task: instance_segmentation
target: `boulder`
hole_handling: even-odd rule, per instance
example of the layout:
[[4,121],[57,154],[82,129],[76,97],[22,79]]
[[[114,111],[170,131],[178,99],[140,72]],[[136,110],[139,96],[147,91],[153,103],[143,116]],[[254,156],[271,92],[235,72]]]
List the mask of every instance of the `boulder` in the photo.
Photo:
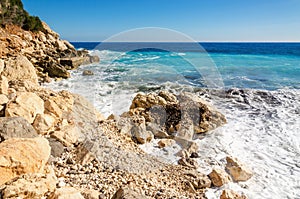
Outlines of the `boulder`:
[[48,141],[51,148],[51,155],[54,157],[60,157],[64,151],[65,148],[62,143],[57,140],[54,138],[47,138]]
[[9,102],[7,105],[5,112],[5,116],[8,117],[21,116],[25,118],[29,123],[33,123],[34,120],[37,114],[43,114],[44,110],[44,103],[42,99],[34,93],[28,92],[21,92],[17,97],[15,101],[16,102]]
[[161,139],[158,143],[158,147],[161,148],[168,147],[173,145],[177,142],[171,139]]
[[234,192],[236,191],[226,189],[224,190],[223,190],[221,195],[220,198],[221,199],[246,199],[248,198],[244,195],[241,195],[241,194]]
[[9,86],[8,83],[8,79],[4,76],[0,76],[0,94],[8,95],[8,90]]
[[42,173],[48,160],[50,156],[50,147],[48,141],[44,138],[38,137],[36,138],[13,138],[5,141],[0,144],[0,185],[4,184],[10,180],[23,174],[30,173]]
[[85,199],[99,199],[100,197],[100,192],[95,190],[89,189],[83,189],[82,191],[81,189],[81,193]]
[[150,142],[153,138],[154,137],[152,133],[151,132],[146,130],[145,126],[139,125],[134,125],[132,129],[131,130],[132,135],[134,139],[136,139],[137,142],[141,144],[145,144],[146,142]]
[[46,134],[54,127],[56,120],[54,117],[48,114],[37,114],[33,123],[33,127],[35,128],[39,135],[40,134],[44,135]]
[[47,35],[51,35],[55,38],[58,38],[60,36],[55,32],[44,22],[42,22],[42,23],[44,30],[45,34]]
[[54,114],[56,117],[61,118],[63,113],[59,106],[58,106],[56,102],[50,99],[49,99],[45,101],[44,105],[45,109],[45,113],[50,114]]
[[59,61],[60,64],[66,67],[66,68],[71,70],[72,69],[76,69],[81,65],[87,62],[90,59],[87,57],[72,57],[70,58],[61,58]]
[[89,70],[84,70],[82,74],[84,76],[90,76],[94,75],[93,71]]
[[70,74],[65,67],[54,62],[48,62],[44,64],[41,65],[44,65],[44,71],[48,73],[49,77],[56,78],[54,77],[61,78],[65,78],[65,79],[70,77]]
[[32,82],[36,84],[38,84],[38,77],[35,69],[31,62],[24,56],[19,56],[15,58],[9,58],[9,59],[6,63],[5,67],[2,73],[2,75],[6,76],[9,80],[27,80]]
[[38,136],[35,130],[28,121],[21,117],[12,117],[8,118],[4,117],[5,118],[0,118],[0,142],[4,141],[11,138],[33,138]]
[[72,187],[64,187],[62,188],[56,189],[56,191],[49,196],[48,199],[84,199],[84,198],[78,190]]
[[54,191],[56,187],[56,181],[57,179],[54,172],[52,168],[50,168],[48,173],[44,174],[40,173],[27,174],[20,176],[5,184],[1,190],[0,195],[4,198],[6,199],[18,197],[19,198],[23,198],[38,199],[46,197],[46,194],[48,194]]
[[226,171],[230,174],[234,181],[238,182],[241,181],[246,181],[252,177],[253,175],[252,171],[246,166],[237,159],[232,157],[226,157],[227,164],[226,165]]
[[217,187],[220,187],[224,185],[225,184],[229,183],[231,181],[230,177],[224,170],[216,168],[214,168],[210,174],[209,175],[209,176],[211,180],[213,185]]
[[211,182],[209,178],[205,175],[201,173],[200,173],[196,170],[187,170],[184,174],[185,179],[187,180],[193,185],[194,189],[199,189],[210,188],[211,186]]
[[51,135],[51,137],[56,139],[62,143],[66,146],[70,146],[78,142],[78,141],[83,139],[83,135],[81,134],[80,130],[77,126],[73,125],[68,125],[70,126],[65,126],[64,128],[59,131],[54,131]]
[[64,41],[63,41],[59,39],[57,39],[55,43],[55,47],[60,51],[64,51],[68,49],[69,48],[65,45]]

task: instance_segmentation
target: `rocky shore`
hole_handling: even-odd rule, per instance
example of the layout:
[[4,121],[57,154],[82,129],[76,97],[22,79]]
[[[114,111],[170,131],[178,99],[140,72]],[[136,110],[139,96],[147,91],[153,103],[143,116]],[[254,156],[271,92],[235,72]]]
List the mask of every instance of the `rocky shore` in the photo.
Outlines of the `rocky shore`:
[[[90,199],[107,198],[119,199],[124,198],[206,198],[205,193],[208,188],[215,187],[221,187],[230,182],[247,181],[252,175],[252,171],[234,157],[226,157],[226,164],[218,167],[212,167],[209,175],[198,172],[197,158],[202,158],[197,144],[193,142],[193,138],[198,135],[202,135],[226,123],[225,116],[199,97],[191,93],[185,93],[175,94],[164,91],[146,94],[140,93],[135,96],[129,111],[119,116],[114,115],[104,118],[87,100],[80,96],[66,91],[57,92],[41,87],[40,83],[70,77],[69,70],[76,69],[81,65],[100,61],[98,57],[90,56],[87,51],[78,51],[67,41],[61,40],[58,34],[51,30],[47,24],[43,22],[43,31],[32,32],[24,30],[20,26],[12,24],[5,24],[0,29],[0,165],[0,198],[37,198],[62,199],[68,198],[77,199],[86,198]],[[183,149],[178,153],[179,160],[177,164],[167,164],[163,160],[151,156],[142,151],[139,145],[149,142],[154,139],[159,139],[157,148],[163,149],[177,144]],[[246,198],[242,193],[238,193],[232,190],[224,189],[220,197],[221,199]]]

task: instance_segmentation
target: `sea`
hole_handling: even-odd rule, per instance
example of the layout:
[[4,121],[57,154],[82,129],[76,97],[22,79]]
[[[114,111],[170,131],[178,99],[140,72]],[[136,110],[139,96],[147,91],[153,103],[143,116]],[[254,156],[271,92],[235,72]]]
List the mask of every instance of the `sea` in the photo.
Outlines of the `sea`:
[[[284,199],[300,198],[300,43],[214,43],[128,42],[101,43],[97,42],[72,42],[77,49],[87,49],[89,53],[100,57],[100,63],[85,65],[71,72],[71,78],[44,85],[56,90],[68,90],[82,95],[89,99],[101,113],[108,117],[111,113],[119,115],[128,110],[132,99],[139,92],[147,93],[167,90],[174,93],[185,92],[192,92],[205,99],[223,113],[227,119],[227,124],[195,140],[200,146],[200,157],[198,161],[201,171],[208,173],[212,165],[224,165],[225,157],[230,155],[238,158],[253,170],[254,175],[249,181],[241,183],[230,183],[220,188],[211,188],[207,193],[207,198],[219,198],[222,189],[229,188],[245,194],[250,198],[257,199],[261,198]],[[177,163],[172,149],[162,151],[156,147],[154,142],[141,147],[148,153],[163,158],[171,163]],[[91,76],[83,76],[83,70],[90,70],[95,74]]]

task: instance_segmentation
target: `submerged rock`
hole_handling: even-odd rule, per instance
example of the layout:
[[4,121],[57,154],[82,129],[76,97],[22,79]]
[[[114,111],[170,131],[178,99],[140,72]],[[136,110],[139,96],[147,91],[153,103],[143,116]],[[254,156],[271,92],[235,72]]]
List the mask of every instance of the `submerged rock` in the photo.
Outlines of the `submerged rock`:
[[84,76],[90,76],[94,75],[93,71],[89,70],[84,70],[82,74]]

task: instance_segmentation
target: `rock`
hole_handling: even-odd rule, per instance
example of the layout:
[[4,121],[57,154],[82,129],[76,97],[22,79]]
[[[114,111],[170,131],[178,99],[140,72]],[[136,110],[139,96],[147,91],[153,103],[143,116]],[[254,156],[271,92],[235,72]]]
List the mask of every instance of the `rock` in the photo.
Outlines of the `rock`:
[[55,38],[58,38],[60,36],[55,32],[44,22],[42,22],[43,27],[45,31],[46,36],[47,35],[51,35]]
[[114,195],[113,195],[111,199],[143,199],[141,198],[146,199],[149,197],[140,194],[136,192],[128,187],[123,187],[125,188],[119,188]]
[[5,141],[0,144],[0,185],[1,185],[14,178],[23,174],[30,173],[42,173],[49,158],[50,154],[50,147],[48,141],[44,138],[38,137],[36,138],[13,138]]
[[55,43],[55,47],[60,51],[64,51],[68,49],[69,48],[65,45],[64,41],[63,41],[59,39],[57,39]]
[[1,74],[5,66],[5,64],[4,60],[0,59],[0,72]]
[[15,101],[16,102],[9,102],[7,105],[5,112],[5,116],[8,117],[21,116],[25,118],[29,123],[33,123],[34,120],[37,114],[43,114],[44,110],[44,103],[42,99],[34,93],[28,92],[21,92],[17,97]]
[[52,168],[51,168],[49,172],[45,174],[38,173],[28,174],[23,175],[18,177],[7,183],[1,191],[0,194],[3,198],[14,198],[17,196],[18,198],[22,198],[39,199],[45,197],[47,193],[50,193],[54,191],[56,187],[56,180],[57,180],[54,172]]
[[99,199],[100,192],[99,192],[95,190],[87,189],[83,189],[85,190],[81,190],[81,193],[85,199]]
[[45,113],[52,114],[54,114],[56,117],[61,118],[63,113],[59,106],[58,106],[56,102],[50,99],[49,99],[45,101],[44,105],[45,109]]
[[37,114],[37,115],[33,123],[33,127],[35,128],[39,135],[40,134],[44,135],[46,134],[54,127],[56,120],[54,117],[48,114]]
[[151,131],[155,138],[167,138],[169,137],[168,133],[161,129],[157,124],[150,122],[148,122],[146,128],[149,131]]
[[122,117],[117,121],[117,125],[120,131],[120,133],[124,134],[131,135],[131,130],[133,126],[132,121],[130,118]]
[[6,105],[4,104],[8,103],[9,100],[6,95],[2,94],[0,94],[0,105]]
[[56,189],[56,191],[47,198],[49,199],[84,199],[84,198],[78,190],[72,187],[64,187],[62,188]]
[[42,64],[45,68],[45,72],[47,72],[49,76],[55,78],[55,77],[60,78],[65,78],[65,79],[70,77],[70,74],[65,67],[54,62],[49,62]]
[[170,139],[161,139],[158,143],[159,148],[162,148],[171,146],[175,144],[176,142],[174,140]]
[[62,58],[59,60],[60,64],[68,68],[69,69],[76,69],[81,65],[89,60],[89,58],[87,57],[72,57],[70,58]]
[[220,199],[246,199],[248,198],[244,195],[239,194],[235,192],[232,190],[225,189],[224,191],[223,189],[222,195],[221,193]]
[[182,157],[182,158],[178,160],[178,164],[182,165],[183,166],[195,169],[197,169],[198,165],[197,161],[193,160],[195,159],[189,158]]
[[7,78],[4,76],[0,76],[0,94],[8,95],[8,89],[9,87]]
[[252,171],[246,166],[242,163],[238,161],[238,159],[231,157],[227,156],[229,157],[226,157],[227,164],[226,165],[226,171],[230,174],[234,181],[238,181],[236,182],[242,181],[246,181],[252,177],[253,175]]
[[221,169],[216,168],[212,170],[212,171],[209,175],[209,176],[211,180],[213,185],[217,187],[220,187],[224,185],[225,184],[229,183],[231,181],[230,177],[225,171]]
[[84,70],[82,74],[84,76],[91,76],[95,74],[90,70]]
[[13,138],[33,138],[38,136],[35,130],[28,121],[21,117],[15,117],[7,118],[3,117],[5,118],[0,118],[0,142],[2,142],[8,139]]
[[24,56],[19,56],[15,58],[9,58],[9,59],[6,63],[5,67],[2,73],[2,75],[6,76],[9,80],[27,80],[32,82],[37,85],[38,85],[38,77],[36,73],[35,69],[31,62]]
[[77,126],[73,125],[70,125],[66,126],[62,129],[59,131],[55,131],[51,134],[51,138],[52,137],[56,139],[62,143],[66,146],[70,146],[78,142],[78,141],[83,139],[83,135],[81,134],[80,130]]
[[100,62],[100,58],[96,55],[87,55],[89,58],[89,63],[99,63]]
[[131,132],[133,136],[137,141],[137,142],[141,144],[146,144],[144,143],[149,142],[153,139],[153,135],[150,131],[146,131],[146,129],[141,127],[142,126],[134,126],[131,130]]
[[193,185],[194,189],[199,189],[210,188],[211,186],[211,180],[205,175],[201,173],[200,173],[196,170],[189,170],[184,173],[186,179]]

